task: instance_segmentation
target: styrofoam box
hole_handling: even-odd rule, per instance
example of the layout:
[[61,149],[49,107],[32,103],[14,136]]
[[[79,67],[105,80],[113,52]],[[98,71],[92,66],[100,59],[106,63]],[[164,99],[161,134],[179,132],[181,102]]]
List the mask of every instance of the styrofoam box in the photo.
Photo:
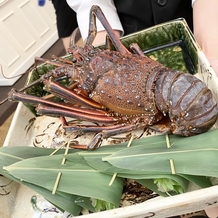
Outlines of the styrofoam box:
[[[139,204],[116,209],[92,214],[83,215],[82,217],[87,218],[109,217],[111,218],[144,217],[168,217],[201,210],[218,205],[218,186],[215,186],[199,190],[191,187],[191,191],[174,196],[170,196],[165,198],[161,197],[157,197]],[[49,217],[67,217],[69,214],[55,213],[41,213],[33,208],[32,204],[30,202],[31,197],[34,195],[38,195],[38,207],[53,207],[40,196],[27,188],[14,182],[10,183],[10,180],[0,177],[0,185],[7,184],[7,190],[11,192],[8,195],[0,196],[1,200],[0,209],[0,216],[6,218],[19,217],[26,218],[35,217],[33,218],[42,217],[40,218]],[[32,146],[32,141],[40,126],[43,126],[44,119],[34,122],[34,126],[30,128],[27,135],[25,128],[29,125],[29,120],[35,116],[21,103],[19,103],[11,124],[10,128],[5,141],[4,146]],[[215,74],[202,51],[198,48],[197,52],[198,58],[198,72],[196,76],[205,82],[212,91],[218,103],[218,79]],[[214,128],[218,128],[218,120],[214,127]],[[51,119],[50,117],[45,119]]]

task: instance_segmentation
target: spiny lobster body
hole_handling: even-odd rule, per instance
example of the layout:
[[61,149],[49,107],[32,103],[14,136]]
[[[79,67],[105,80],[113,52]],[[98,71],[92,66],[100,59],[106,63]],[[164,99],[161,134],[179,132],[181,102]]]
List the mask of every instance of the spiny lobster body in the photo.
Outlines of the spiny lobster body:
[[[73,117],[80,120],[87,120],[101,125],[85,126],[65,126],[65,128],[73,131],[88,132],[98,132],[88,146],[72,146],[76,148],[93,149],[101,144],[102,139],[121,133],[140,128],[151,127],[163,132],[170,132],[184,136],[190,136],[208,131],[216,122],[218,115],[218,106],[211,92],[203,82],[190,74],[172,70],[153,60],[145,56],[136,44],[131,44],[130,49],[135,53],[132,53],[124,47],[112,29],[98,6],[93,6],[90,15],[90,21],[89,34],[84,48],[73,46],[69,48],[69,53],[73,55],[73,60],[61,59],[61,63],[57,63],[50,61],[45,61],[46,63],[55,64],[59,67],[49,72],[39,80],[44,83],[46,89],[50,92],[73,103],[72,105],[58,103],[38,97],[17,93],[13,89],[9,94],[9,99],[39,105],[36,109],[39,114]],[[95,48],[91,45],[94,39],[96,32],[95,15],[99,18],[108,33],[110,39],[117,51],[106,50],[102,50]],[[54,81],[53,79],[64,75],[69,77],[77,83],[73,90],[67,88]],[[159,125],[163,118],[168,116],[169,122]]]
[[89,97],[116,112],[127,115],[136,115],[140,114],[155,115],[157,111],[154,107],[155,105],[153,93],[154,87],[154,79],[152,74],[159,72],[162,68],[165,69],[165,67],[159,63],[152,60],[146,57],[141,57],[135,54],[129,54],[123,55],[115,51],[106,50],[97,52],[96,57],[91,57],[86,56],[86,60],[87,60],[81,68],[76,67],[78,82],[79,80],[79,87],[89,92]]
[[[91,55],[87,52],[82,51],[78,52],[77,48],[69,50],[79,60],[83,59],[84,63],[81,67],[75,69],[79,83],[79,87],[85,90],[89,93],[89,97],[113,111],[118,113],[121,119],[127,117],[129,122],[137,122],[138,117],[149,125],[152,125],[162,119],[163,115],[168,115],[171,121],[171,131],[175,134],[186,136],[193,135],[207,131],[216,121],[218,114],[218,109],[217,104],[211,92],[203,82],[192,75],[178,71],[174,71],[151,59],[145,56],[140,56],[136,54],[122,54],[116,51],[104,50],[96,50],[95,53],[92,47],[87,48],[93,51]],[[83,57],[77,57],[78,53],[82,54]]]

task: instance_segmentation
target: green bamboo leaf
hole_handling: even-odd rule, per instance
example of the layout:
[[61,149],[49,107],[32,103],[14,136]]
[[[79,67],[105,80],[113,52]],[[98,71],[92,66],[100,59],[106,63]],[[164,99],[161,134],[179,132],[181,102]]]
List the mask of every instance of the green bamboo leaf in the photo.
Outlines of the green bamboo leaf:
[[167,173],[169,174],[173,171],[172,166],[170,166],[170,159],[174,164],[175,170],[177,174],[200,175],[207,176],[218,177],[218,169],[216,166],[218,163],[217,154],[218,156],[218,145],[216,137],[217,133],[217,129],[212,131],[196,136],[186,138],[178,137],[174,138],[173,146],[167,149],[165,144],[160,144],[152,148],[146,145],[146,138],[140,140],[140,143],[144,143],[144,146],[142,145],[132,148],[132,147],[124,149],[113,154],[109,156],[102,158],[103,161],[107,161],[112,165],[118,168],[140,171],[150,172]]
[[[86,162],[93,168],[99,171],[107,174],[112,175],[116,172],[118,177],[135,179],[162,178],[169,178],[174,179],[174,177],[180,177],[180,175],[175,175],[159,172],[160,173],[154,172],[152,175],[152,172],[148,171],[140,171],[125,169],[115,167],[109,163],[105,161],[103,162],[101,159],[106,156],[104,155],[98,155],[100,154],[94,155],[84,155],[80,153],[79,154],[83,156]],[[66,157],[69,161],[72,160],[73,160],[73,156],[70,154],[68,155],[66,155]],[[198,179],[201,177],[197,177]]]
[[[120,172],[120,168],[117,168],[107,162],[102,162],[102,159],[117,152],[127,148],[128,142],[124,142],[116,145],[110,145],[101,147],[96,149],[92,151],[86,151],[78,152],[78,154],[82,156],[89,165],[93,168],[97,170],[105,173],[109,173]],[[146,140],[146,146],[149,147],[153,148],[157,146],[161,145],[166,142],[166,137],[161,135],[157,135],[159,136],[151,137],[147,137]],[[134,140],[131,144],[131,148],[135,148],[138,146],[145,146],[144,144],[144,140]],[[65,156],[69,161],[74,161],[75,159],[74,155],[69,154]],[[137,171],[133,172],[131,169],[131,174],[136,174],[141,173],[141,171]],[[172,137],[171,141],[174,142],[175,139]],[[122,169],[122,173],[123,171],[125,169]]]
[[66,211],[76,216],[80,214],[81,210],[82,209],[80,205],[76,203],[76,199],[77,200],[79,196],[73,195],[66,193],[58,192],[58,191],[54,194],[53,195],[51,191],[39,186],[23,181],[21,181],[18,179],[8,174],[4,173],[2,174],[1,170],[0,173],[0,174],[20,184],[25,186],[42,196],[48,201],[52,204],[58,207],[62,212]]
[[[109,174],[114,175],[112,174],[117,173],[117,177],[128,178],[136,180],[137,179],[163,179],[164,177],[165,181],[167,178],[169,184],[171,184],[176,183],[179,188],[180,192],[185,192],[186,189],[188,184],[188,180],[178,175],[174,175],[170,174],[170,175],[158,173],[153,174],[149,174],[149,170],[148,172],[131,170],[118,168],[113,166],[107,162],[102,162],[102,160],[101,159],[105,157],[108,153],[104,152],[96,152],[98,153],[93,152],[92,154],[85,152],[80,152],[79,155],[83,156],[86,162],[93,168],[99,171]],[[69,154],[67,157],[70,161],[74,155]],[[157,192],[158,188],[157,186],[153,186],[155,187],[153,191]],[[166,196],[166,193],[164,193],[160,192],[162,196]],[[175,189],[176,186],[174,184],[173,188]],[[173,181],[171,183],[169,181]]]
[[78,197],[75,201],[75,203],[81,207],[82,208],[84,208],[92,212],[96,212],[96,210],[94,206],[92,205],[92,201],[91,199],[86,197],[78,196]]
[[86,164],[82,163],[75,163],[68,161],[63,166],[61,164],[63,157],[62,155],[54,155],[56,156],[51,156],[31,158],[16,163],[4,168],[6,170],[11,174],[21,180],[44,187],[49,190],[53,190],[54,186],[58,173],[61,173],[61,178],[58,185],[57,190],[63,192],[76,195],[89,197],[103,200],[112,203],[118,207],[122,193],[123,183],[123,179],[117,177],[111,187],[108,185],[111,179],[111,176],[100,173],[92,168]]
[[[3,167],[7,166],[19,161],[29,158],[34,157],[45,156],[49,155],[55,151],[56,151],[56,149],[44,148],[40,148],[24,146],[17,146],[9,147],[11,146],[7,146],[5,147],[1,147],[0,150],[0,167],[1,171],[3,171]],[[64,154],[65,150],[64,149],[60,149],[54,154]],[[75,153],[80,150],[73,149],[70,149],[68,153]]]
[[126,169],[139,171],[143,171],[153,173],[155,172],[160,173],[160,172],[165,173],[172,173],[172,168],[170,165],[170,160],[173,160],[176,173],[180,174],[199,175],[218,177],[218,168],[216,167],[218,163],[217,157],[218,155],[218,149],[210,148],[206,148],[204,149],[194,149],[196,150],[190,149],[183,150],[175,149],[177,150],[171,149],[169,151],[165,149],[157,151],[152,151],[144,149],[139,149],[138,154],[132,155],[128,155],[126,152],[124,157],[120,152],[117,156],[109,157],[105,158],[108,162],[116,167]]
[[[84,158],[89,165],[97,170],[110,175],[112,176],[115,173],[117,173],[117,177],[127,178],[136,180],[149,179],[157,179],[164,178],[172,180],[177,182],[181,188],[181,189],[184,193],[187,188],[188,182],[188,180],[178,175],[166,174],[157,173],[149,174],[150,172],[131,170],[118,168],[113,166],[107,162],[102,162],[101,157],[103,156],[101,155],[85,155],[84,154]],[[154,192],[157,192],[158,188],[157,186],[152,186]],[[160,195],[165,196],[167,196],[167,194],[160,191]],[[83,155],[83,154],[80,153],[80,155]],[[72,155],[68,155],[68,157],[70,156]],[[170,191],[169,194],[170,192],[172,196],[172,194]]]
[[[149,173],[151,172],[141,171],[131,170],[118,168],[113,166],[109,163],[105,161],[106,162],[102,162],[101,158],[102,158],[106,157],[113,149],[114,148],[110,148],[109,152],[99,152],[102,150],[100,149],[99,148],[97,152],[80,152],[79,154],[84,157],[84,158],[89,165],[95,169],[102,172],[113,175],[116,172],[118,177],[135,179],[148,179],[167,178],[173,180],[177,182],[181,185],[183,191],[185,191],[187,186],[188,181],[189,181],[197,185],[202,188],[204,188],[212,186],[211,182],[210,181],[207,177],[203,176],[183,175],[173,175],[164,174],[161,172],[153,172],[153,174]],[[174,144],[177,137],[173,137]],[[152,191],[157,191],[157,187],[155,186],[153,187],[156,188]],[[71,154],[69,154],[69,160],[72,159],[70,158]],[[180,181],[177,179],[180,178]],[[164,136],[164,140],[166,140],[165,138]],[[163,195],[163,193],[160,194]],[[117,151],[119,150],[118,148]]]
[[[42,196],[54,205],[57,205],[60,210],[64,212],[65,211],[66,211],[76,216],[80,214],[81,210],[81,206],[77,205],[79,204],[74,203],[78,197],[78,196],[65,193],[57,191],[55,195],[53,195],[51,191],[43,187],[36,185],[23,181],[21,181],[7,172],[6,170],[3,170],[3,167],[17,162],[22,160],[24,158],[31,157],[35,155],[38,156],[43,155],[50,154],[51,150],[49,148],[49,150],[38,148],[20,147],[3,147],[1,148],[0,149],[0,174],[16,182],[29,188]],[[60,151],[61,154],[64,151]]]
[[[134,174],[134,176],[140,174],[141,176],[140,178],[146,174],[147,173],[148,173],[149,175],[150,171],[146,172],[144,171],[136,171],[114,167],[114,166],[107,162],[103,162],[102,159],[103,158],[112,153],[111,149],[107,151],[109,152],[105,152],[105,148],[103,152],[99,148],[97,152],[95,150],[90,152],[79,152],[80,159],[79,161],[83,161],[82,160],[91,167],[100,172],[107,174],[112,175],[115,173],[119,173],[120,176],[118,177],[127,178],[132,178],[132,176],[130,175]],[[64,156],[68,161],[74,162],[74,163],[78,161],[78,159],[74,154],[68,154]],[[120,175],[125,173],[126,177]],[[118,149],[115,150],[119,150],[123,148],[123,146]],[[110,148],[114,151],[113,146]],[[158,173],[154,173],[155,175]],[[126,147],[125,145],[124,149]]]
[[[167,167],[170,171],[159,171],[157,166],[153,165],[152,161],[160,165],[163,163],[160,161],[166,161],[166,156],[170,154],[174,164],[177,173],[179,160],[177,156],[173,157],[172,154],[181,154],[186,163],[190,160],[189,165],[194,151],[200,152],[205,151],[205,146],[207,151],[211,151],[211,149],[217,149],[216,142],[216,131],[211,131],[206,134],[202,134],[198,136],[186,138],[175,136],[170,136],[170,144],[174,146],[166,150],[166,140],[165,136],[154,136],[139,140],[134,140],[132,143],[130,148],[126,148],[128,142],[117,145],[109,146],[105,146],[95,150],[96,151],[87,151],[69,150],[69,154],[65,156],[67,160],[66,166],[73,169],[77,169],[80,171],[86,169],[87,171],[87,166],[96,171],[104,172],[111,180],[111,176],[115,173],[118,173],[115,182],[117,177],[138,179],[140,181],[146,181],[148,188],[152,187],[157,193],[157,186],[151,183],[156,178],[168,178],[168,175],[172,177],[181,176],[186,183],[188,180],[198,184],[201,187],[208,187],[210,184],[205,176],[196,176],[184,174],[176,175],[171,175],[172,167]],[[5,160],[6,165],[9,165],[15,162],[19,161],[19,164],[23,163],[22,159],[36,156],[49,155],[51,152],[47,149],[43,149],[29,148],[25,147],[17,150],[9,149],[8,153],[4,153],[0,148],[0,159]],[[38,162],[38,167],[43,169],[43,174],[39,173],[35,163],[31,168],[30,171],[36,169],[37,174],[34,179],[39,178],[39,174],[46,176],[48,176],[48,170],[54,170],[57,175],[59,169],[64,170],[59,165],[64,155],[59,155],[58,162],[56,165],[47,159],[41,164],[47,167],[40,166],[41,161]],[[116,156],[118,156],[117,160],[121,159],[121,161],[137,157],[138,166],[131,160],[128,167],[124,168],[119,166],[112,165],[111,162],[102,162],[102,158],[104,160],[116,159]],[[60,194],[65,194],[61,188],[60,190],[61,185],[65,185],[62,181],[59,185],[56,193]],[[29,164],[27,169],[21,167],[25,178],[31,172],[28,172]],[[48,192],[51,193],[51,188],[54,183],[54,175],[51,180],[53,180],[53,183],[48,185]],[[75,186],[80,182],[78,182],[68,184],[69,188],[71,185]],[[88,180],[86,176],[81,176],[81,180]],[[141,153],[143,157],[142,159],[138,158]],[[209,149],[204,145],[210,145],[210,149]],[[17,171],[13,166],[12,164],[12,170]],[[204,163],[205,167],[208,171],[208,167]],[[63,154],[64,150],[59,152]],[[145,168],[145,165],[148,169],[148,172]],[[50,162],[52,166],[48,166]],[[66,172],[65,176],[69,176]],[[33,184],[25,182],[28,184],[33,185]],[[169,159],[167,159],[168,163],[169,165]],[[11,160],[8,163],[7,160]],[[153,159],[151,158],[153,154]]]
[[212,185],[212,184],[209,178],[205,176],[201,176],[189,175],[180,174],[180,176],[184,178],[193,183],[201,188],[205,188],[213,186]]

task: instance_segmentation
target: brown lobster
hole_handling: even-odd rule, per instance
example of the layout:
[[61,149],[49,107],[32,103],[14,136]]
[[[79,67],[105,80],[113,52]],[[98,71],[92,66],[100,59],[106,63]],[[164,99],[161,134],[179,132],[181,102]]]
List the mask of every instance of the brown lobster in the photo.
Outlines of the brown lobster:
[[[123,46],[119,39],[115,34],[98,6],[93,6],[90,15],[90,19],[89,34],[84,49],[74,45],[69,48],[69,53],[73,55],[73,60],[59,59],[60,62],[44,61],[47,63],[56,64],[58,67],[44,75],[40,79],[44,84],[46,90],[75,104],[59,103],[41,98],[24,94],[13,90],[9,94],[8,99],[12,101],[20,101],[33,104],[38,105],[36,109],[38,114],[53,115],[63,117],[72,117],[82,120],[86,120],[102,124],[94,126],[73,126],[69,127],[72,131],[91,132],[97,133],[89,145],[79,147],[81,148],[92,149],[100,145],[103,138],[105,138],[132,130],[151,126],[168,117],[170,121],[164,130],[159,128],[159,131],[171,132],[174,134],[185,136],[190,136],[208,131],[216,121],[218,116],[218,106],[211,92],[203,82],[190,74],[171,70],[159,63],[145,56],[138,46],[135,43],[130,46],[132,53]],[[101,21],[107,32],[110,40],[113,44],[117,51],[113,51],[108,49],[102,50],[95,48],[91,45],[96,35],[96,17]],[[59,84],[55,79],[64,75],[73,79],[72,80],[77,82],[76,87],[72,90]]]

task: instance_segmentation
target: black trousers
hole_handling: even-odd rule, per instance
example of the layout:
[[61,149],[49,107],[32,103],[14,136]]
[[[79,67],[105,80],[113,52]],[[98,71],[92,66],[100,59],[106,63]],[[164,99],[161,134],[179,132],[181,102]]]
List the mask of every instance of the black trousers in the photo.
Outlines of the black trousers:
[[76,16],[76,14],[69,6],[66,1],[67,0],[52,0],[53,5],[54,5],[56,16],[57,26],[58,34],[59,38],[62,38],[70,36],[74,30],[74,29],[78,27]]

